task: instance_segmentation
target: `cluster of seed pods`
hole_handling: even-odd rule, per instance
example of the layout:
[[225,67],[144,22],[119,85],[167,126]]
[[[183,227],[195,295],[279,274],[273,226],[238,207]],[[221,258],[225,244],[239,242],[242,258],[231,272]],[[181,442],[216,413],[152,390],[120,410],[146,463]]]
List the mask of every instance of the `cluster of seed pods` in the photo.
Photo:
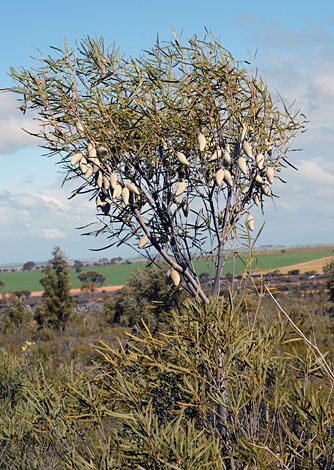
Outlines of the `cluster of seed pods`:
[[[263,154],[259,152],[254,156],[251,144],[246,140],[247,126],[243,126],[238,147],[237,158],[232,155],[230,143],[225,143],[222,148],[216,148],[210,156],[205,153],[208,146],[207,138],[202,133],[198,133],[198,148],[201,154],[204,155],[208,164],[216,163],[216,170],[214,174],[214,184],[220,187],[224,182],[229,188],[233,188],[234,180],[238,173],[244,177],[254,181],[255,189],[253,196],[253,200],[256,205],[260,205],[263,195],[270,197],[272,193],[269,185],[273,183],[275,171],[274,167],[270,166],[265,167],[265,159]],[[106,168],[101,169],[101,162],[106,160],[108,150],[102,146],[96,148],[93,143],[88,143],[86,153],[77,153],[73,155],[70,162],[73,167],[79,166],[80,171],[87,180],[94,177],[94,183],[102,190],[96,198],[97,210],[101,210],[104,215],[108,215],[113,199],[121,199],[125,205],[129,205],[130,199],[140,194],[139,188],[132,182],[125,183],[119,180],[116,172],[112,171],[109,165],[105,163]],[[178,203],[186,218],[189,213],[189,206],[185,199],[181,203],[178,198],[186,189],[186,182],[184,178],[177,182],[174,194],[174,202]],[[190,163],[184,153],[176,150],[175,155],[177,163],[182,167],[190,167]],[[166,278],[169,282],[173,282],[177,286],[180,282],[180,274],[173,269],[168,271]],[[254,230],[254,217],[249,213],[246,219],[246,226],[250,231]],[[150,239],[147,235],[143,235],[139,241],[138,248],[143,248],[149,243]],[[170,238],[163,234],[155,238],[157,242],[166,243]],[[81,136],[85,133],[82,124],[77,123],[77,129]],[[162,145],[164,151],[168,150],[167,142],[163,140]]]
[[87,147],[87,151],[85,155],[82,153],[77,153],[73,155],[70,162],[73,167],[79,164],[78,168],[86,180],[94,178],[94,184],[98,186],[101,190],[96,199],[97,211],[102,210],[105,216],[110,212],[111,202],[110,196],[113,199],[122,199],[125,205],[129,204],[130,198],[140,194],[138,187],[134,183],[130,182],[125,184],[119,181],[117,173],[112,172],[108,164],[105,164],[106,168],[102,170],[101,165],[102,161],[106,159],[108,151],[105,147],[101,146],[97,148],[90,142]]
[[[263,195],[271,197],[272,193],[270,187],[274,180],[275,170],[273,166],[265,166],[265,158],[262,152],[258,152],[255,156],[251,144],[246,140],[247,130],[247,126],[243,126],[239,142],[237,144],[236,153],[236,157],[232,156],[230,143],[226,143],[222,148],[216,148],[212,154],[208,156],[207,161],[210,163],[216,163],[216,171],[214,175],[214,182],[219,188],[224,182],[228,187],[232,188],[234,183],[234,178],[238,173],[249,180],[254,182],[255,188],[253,195],[253,201],[259,207]],[[204,152],[207,145],[206,137],[201,132],[198,136],[199,152]],[[250,213],[246,220],[246,227],[250,230],[254,230],[254,218]],[[268,146],[268,153],[272,148]]]

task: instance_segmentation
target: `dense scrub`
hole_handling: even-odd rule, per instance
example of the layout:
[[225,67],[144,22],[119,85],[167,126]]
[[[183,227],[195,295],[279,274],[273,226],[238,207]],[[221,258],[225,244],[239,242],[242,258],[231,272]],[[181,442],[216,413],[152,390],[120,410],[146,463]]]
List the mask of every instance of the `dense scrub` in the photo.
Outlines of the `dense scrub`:
[[[64,332],[38,326],[21,301],[14,300],[2,314],[1,322],[0,393],[0,467],[6,470],[115,469],[332,469],[334,446],[332,377],[318,352],[307,346],[267,294],[258,286],[258,294],[236,290],[221,301],[203,307],[182,297],[174,287],[164,286],[162,277],[152,272],[134,277],[121,296],[106,299],[104,308],[93,313],[72,313]],[[329,304],[320,297],[298,296],[280,301],[293,321],[323,351],[331,351],[331,357],[326,357],[329,366],[333,357],[334,321],[326,312]],[[163,312],[163,303],[155,302],[152,292],[164,299],[169,308]],[[145,322],[141,321],[138,313],[141,308]],[[21,315],[13,315],[15,304]]]

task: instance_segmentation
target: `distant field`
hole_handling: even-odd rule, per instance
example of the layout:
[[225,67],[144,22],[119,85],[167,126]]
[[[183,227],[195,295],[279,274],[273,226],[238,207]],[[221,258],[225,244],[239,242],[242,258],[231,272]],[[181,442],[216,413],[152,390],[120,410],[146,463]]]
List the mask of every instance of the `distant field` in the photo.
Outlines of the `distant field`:
[[[279,269],[285,267],[290,267],[290,269],[301,263],[306,263],[333,255],[334,246],[328,247],[320,247],[289,249],[284,254],[279,250],[258,254],[256,262],[253,262],[252,267],[254,271],[262,270]],[[145,267],[145,263],[139,262],[131,264],[119,264],[104,266],[92,266],[86,267],[81,271],[88,271],[93,270],[103,275],[106,279],[104,286],[123,285],[137,269],[142,271]],[[16,272],[0,273],[0,279],[5,285],[1,292],[9,292],[17,290],[41,291],[42,287],[39,282],[42,273],[39,271],[26,271],[24,272]],[[230,256],[226,261],[223,274],[229,273],[242,274],[244,271],[244,266],[240,258],[234,259]],[[213,269],[213,264],[211,260],[200,259],[195,261],[195,266],[198,273],[205,272],[209,272]],[[73,267],[70,271],[70,279],[72,288],[80,288],[81,284]],[[309,268],[303,268],[308,270],[312,270],[312,263],[310,263]],[[247,258],[243,257],[246,263]]]
[[[5,285],[1,292],[10,292],[18,290],[40,291],[44,289],[39,282],[42,275],[41,271],[23,271],[21,272],[16,272],[0,273],[0,279]],[[145,263],[136,263],[132,264],[119,264],[104,266],[88,266],[83,268],[81,272],[95,271],[103,275],[106,279],[104,285],[122,285],[129,279],[136,269],[143,270],[145,266]],[[70,280],[72,288],[80,288],[82,284],[77,277],[78,275],[72,267],[70,270]]]
[[[279,269],[286,266],[290,266],[312,261],[317,259],[331,256],[334,247],[321,247],[322,249],[318,249],[320,247],[315,247],[316,249],[309,249],[309,251],[305,251],[300,249],[295,250],[286,250],[286,254],[280,251],[258,254],[256,259],[252,264],[252,269],[256,271],[261,270]],[[229,273],[242,274],[244,271],[244,265],[239,256],[234,259],[231,257],[226,260],[224,268],[224,274]],[[195,266],[198,272],[211,272],[208,270],[212,269],[213,264],[207,260],[200,259],[195,262]],[[247,256],[242,256],[243,261],[247,263]]]

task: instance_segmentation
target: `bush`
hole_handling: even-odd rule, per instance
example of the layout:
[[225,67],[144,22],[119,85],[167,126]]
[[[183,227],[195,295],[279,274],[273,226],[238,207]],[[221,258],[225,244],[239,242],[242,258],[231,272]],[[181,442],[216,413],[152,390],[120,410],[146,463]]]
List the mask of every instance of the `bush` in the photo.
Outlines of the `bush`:
[[[239,311],[240,299],[231,299],[228,303],[203,306],[187,301],[182,314],[174,315],[169,333],[153,336],[146,325],[113,348],[104,344],[97,348],[101,356],[94,368],[77,374],[70,368],[65,376],[55,380],[39,380],[29,389],[24,390],[25,398],[29,400],[32,426],[28,438],[36,440],[39,449],[55,449],[55,468],[70,468],[74,470],[126,469],[232,469],[257,470],[286,468],[319,470],[333,468],[334,445],[332,381],[320,359],[299,342],[299,338],[288,324],[278,320],[270,325],[263,316],[250,331],[244,301],[242,316]],[[291,343],[298,341],[299,353],[291,354]]]
[[7,305],[3,312],[5,319],[5,330],[14,327],[18,328],[28,324],[32,319],[32,313],[30,308],[25,305],[26,298],[26,291],[18,291],[11,294],[8,300]]
[[151,266],[143,271],[137,271],[120,292],[120,293],[114,296],[107,295],[104,299],[104,305],[107,321],[111,323],[119,323],[125,326],[134,326],[140,322],[141,318],[150,325],[151,331],[157,331],[161,328],[163,324],[170,323],[171,313],[174,309],[181,307],[183,301],[186,297],[185,292],[181,289],[167,284],[163,270]]

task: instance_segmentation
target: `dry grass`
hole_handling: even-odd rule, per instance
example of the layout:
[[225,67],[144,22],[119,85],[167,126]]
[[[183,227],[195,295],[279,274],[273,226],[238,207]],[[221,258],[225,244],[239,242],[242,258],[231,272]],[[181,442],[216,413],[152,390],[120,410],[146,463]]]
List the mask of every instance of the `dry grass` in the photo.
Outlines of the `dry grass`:
[[[290,271],[294,269],[298,269],[301,273],[303,273],[311,271],[315,271],[318,273],[323,273],[323,267],[328,263],[332,261],[334,261],[334,256],[329,256],[327,257],[321,258],[314,260],[284,267],[279,268],[279,271],[283,274],[287,274],[289,270]],[[271,272],[275,270],[276,269],[273,269],[269,270],[264,270],[261,272]]]

